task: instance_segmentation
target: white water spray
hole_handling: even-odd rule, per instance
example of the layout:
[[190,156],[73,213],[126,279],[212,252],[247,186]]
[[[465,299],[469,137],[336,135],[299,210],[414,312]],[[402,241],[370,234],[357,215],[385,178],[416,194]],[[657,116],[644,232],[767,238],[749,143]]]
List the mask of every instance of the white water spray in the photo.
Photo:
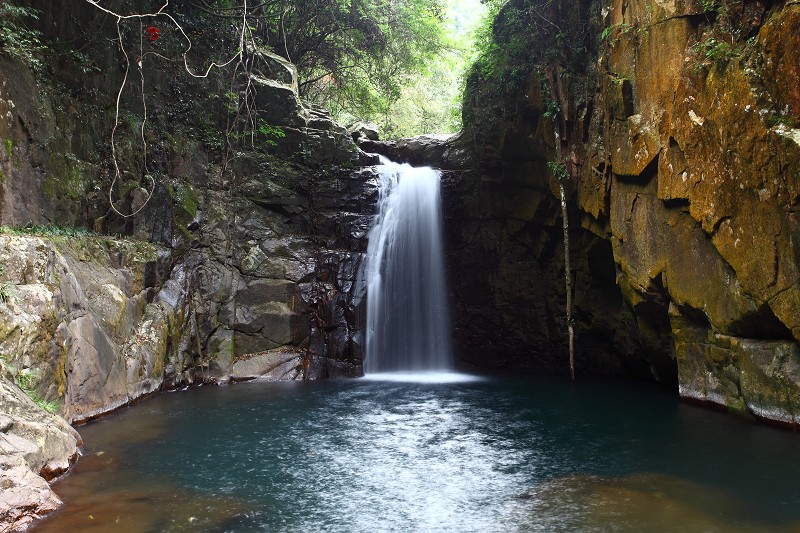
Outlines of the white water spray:
[[448,298],[444,271],[439,173],[431,168],[396,164],[381,157],[378,213],[370,233],[366,263],[367,307],[365,373],[392,372],[446,371],[452,367]]

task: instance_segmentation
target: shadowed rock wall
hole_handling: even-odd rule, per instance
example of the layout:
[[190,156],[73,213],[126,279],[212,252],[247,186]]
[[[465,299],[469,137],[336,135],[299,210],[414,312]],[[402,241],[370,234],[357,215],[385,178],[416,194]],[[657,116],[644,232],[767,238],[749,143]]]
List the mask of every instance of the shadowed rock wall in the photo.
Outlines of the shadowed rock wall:
[[[361,353],[356,328],[358,300],[355,282],[375,197],[370,173],[353,173],[360,156],[346,129],[332,121],[328,113],[299,101],[295,68],[267,50],[248,49],[249,74],[229,68],[213,70],[207,78],[192,77],[182,66],[186,40],[165,17],[146,19],[162,29],[157,41],[141,40],[138,20],[122,23],[120,33],[132,63],[126,87],[121,91],[113,159],[111,138],[116,116],[117,96],[126,72],[113,17],[80,0],[72,0],[58,12],[42,12],[38,25],[47,54],[38,69],[3,56],[0,71],[0,134],[4,149],[0,151],[0,225],[48,224],[89,227],[101,234],[118,234],[164,247],[163,276],[148,285],[147,303],[167,308],[169,335],[161,342],[165,386],[253,379],[296,379],[359,374]],[[236,48],[226,22],[187,5],[169,9],[194,42],[187,60],[190,69],[201,73],[211,61],[229,57]],[[143,1],[108,5],[126,12],[148,12],[162,5]],[[103,269],[102,259],[81,284],[90,301],[94,297],[92,277]],[[5,279],[20,285],[27,283],[9,269]],[[76,337],[93,337],[77,322]],[[124,401],[123,397],[105,402],[106,411]],[[260,364],[241,362],[257,352]],[[138,81],[137,63],[140,59],[144,91]],[[83,43],[78,54],[73,43]],[[115,165],[121,172],[114,182]]]
[[[471,74],[465,109],[467,127],[459,142],[479,159],[450,189],[452,261],[457,308],[456,319],[462,352],[476,365],[567,371],[561,224],[558,185],[546,163],[557,159],[556,142],[571,178],[567,181],[579,371],[649,374],[665,382],[678,382],[681,395],[788,424],[797,424],[800,296],[800,143],[797,66],[788,59],[799,43],[800,5],[796,2],[642,2],[553,3],[541,12],[561,28],[590,28],[584,41],[564,44],[582,50],[542,56],[526,65],[510,61],[501,84],[486,67]],[[494,26],[497,40],[531,2],[515,0],[505,6]],[[555,41],[544,25],[530,24],[524,43]]]
[[[183,67],[184,38],[164,17],[125,21],[119,29],[131,61],[128,84],[119,92],[126,72],[114,18],[82,0],[68,0],[56,10],[44,9],[37,23],[44,47],[39,67],[0,54],[0,225],[19,228],[0,231],[0,361],[13,382],[23,377],[32,394],[54,404],[69,423],[89,420],[158,390],[197,384],[252,380],[307,379],[361,375],[362,349],[357,327],[364,294],[358,278],[377,193],[375,177],[347,131],[323,111],[299,100],[295,67],[265,49],[247,49],[248,72],[230,67],[211,71],[208,77],[192,77]],[[210,17],[199,9],[182,3],[169,8],[193,43],[187,66],[200,74],[211,61],[223,62],[239,47],[227,20]],[[34,490],[0,511],[0,524],[17,521],[14,509],[26,508],[33,515],[54,509],[57,499],[38,499]],[[153,11],[164,4],[145,0],[102,4],[125,13]],[[160,27],[160,38],[154,42],[139,34],[150,24]],[[10,438],[12,426],[2,423],[0,438]],[[93,234],[66,232],[62,228],[88,228]],[[3,449],[0,458],[18,462],[16,455]],[[37,1],[15,3],[40,8]],[[18,229],[33,224],[51,228]],[[116,121],[115,146],[110,140]]]

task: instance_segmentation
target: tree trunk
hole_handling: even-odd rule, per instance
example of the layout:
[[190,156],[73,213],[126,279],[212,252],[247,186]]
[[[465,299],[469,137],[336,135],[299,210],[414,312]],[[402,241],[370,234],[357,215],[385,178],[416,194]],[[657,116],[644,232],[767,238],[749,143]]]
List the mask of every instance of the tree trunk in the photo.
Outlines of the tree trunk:
[[569,247],[569,229],[568,214],[564,184],[559,182],[563,224],[564,240],[565,281],[566,291],[566,307],[567,323],[569,342],[569,362],[572,382],[575,380],[574,345],[574,333],[572,313],[572,286]]
[[[562,221],[564,237],[564,259],[566,298],[566,309],[569,349],[569,362],[571,378],[574,383],[575,379],[574,344],[574,332],[572,312],[572,285],[569,246],[569,226],[568,213],[564,183],[567,176],[565,171],[562,175],[558,176],[560,196],[562,212]],[[559,131],[556,125],[555,137],[556,145],[556,162],[563,165],[561,158],[561,145]]]

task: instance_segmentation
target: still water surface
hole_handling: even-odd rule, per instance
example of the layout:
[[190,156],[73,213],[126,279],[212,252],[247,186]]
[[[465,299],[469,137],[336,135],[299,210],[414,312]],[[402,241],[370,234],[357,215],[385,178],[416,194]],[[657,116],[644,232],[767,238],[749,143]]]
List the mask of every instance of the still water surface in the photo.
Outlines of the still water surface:
[[758,425],[679,402],[676,396],[652,386],[605,380],[582,380],[576,385],[553,379],[489,379],[409,381],[372,379],[291,383],[254,383],[165,394],[79,429],[86,442],[85,454],[71,475],[54,487],[66,506],[36,527],[37,532],[101,531],[106,532],[217,531],[321,532],[710,531],[800,531],[800,435]]

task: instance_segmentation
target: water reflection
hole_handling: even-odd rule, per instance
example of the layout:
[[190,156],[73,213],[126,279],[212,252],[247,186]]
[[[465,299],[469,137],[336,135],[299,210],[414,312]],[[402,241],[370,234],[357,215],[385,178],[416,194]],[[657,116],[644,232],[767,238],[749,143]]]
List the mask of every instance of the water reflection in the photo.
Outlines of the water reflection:
[[548,381],[486,380],[422,383],[378,380],[307,383],[251,384],[166,394],[82,429],[88,452],[73,474],[54,488],[68,502],[64,510],[42,524],[39,531],[326,531],[338,532],[409,531],[791,531],[800,521],[800,489],[796,484],[800,467],[793,459],[800,445],[795,434],[752,425],[727,416],[679,404],[674,396],[653,388],[613,382],[585,382],[578,386]]

